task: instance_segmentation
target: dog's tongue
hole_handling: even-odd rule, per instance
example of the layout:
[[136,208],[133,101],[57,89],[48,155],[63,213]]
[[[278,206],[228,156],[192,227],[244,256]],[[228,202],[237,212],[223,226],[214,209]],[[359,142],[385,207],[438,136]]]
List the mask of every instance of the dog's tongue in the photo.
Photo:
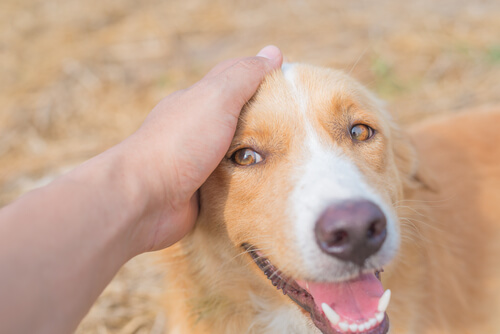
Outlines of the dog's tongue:
[[357,278],[347,281],[335,283],[325,283],[297,282],[301,287],[309,291],[320,311],[322,303],[326,303],[342,317],[352,320],[360,320],[372,318],[377,311],[378,302],[384,291],[381,283],[374,274],[363,274]]

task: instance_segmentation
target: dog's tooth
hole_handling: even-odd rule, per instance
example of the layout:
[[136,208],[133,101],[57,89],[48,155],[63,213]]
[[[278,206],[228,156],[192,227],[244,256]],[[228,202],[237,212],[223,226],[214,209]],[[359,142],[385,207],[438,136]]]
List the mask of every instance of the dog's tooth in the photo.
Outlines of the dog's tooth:
[[309,290],[309,288],[310,290],[309,285],[307,281],[306,283],[305,286],[306,284],[306,289]]
[[358,326],[358,330],[361,332],[366,330],[364,329],[367,329],[366,325],[364,322],[363,324],[359,324]]
[[377,323],[377,320],[374,318],[372,318],[368,320],[369,328],[370,328],[374,327]]
[[323,310],[323,311],[329,320],[332,324],[332,325],[336,325],[338,324],[340,320],[340,316],[327,304],[326,303],[322,303],[321,306]]
[[391,292],[388,288],[383,294],[379,301],[378,306],[378,311],[383,313],[386,311],[390,301],[391,296]]
[[348,329],[349,331],[349,324],[345,322],[340,322],[338,325],[338,326],[342,332],[347,332]]
[[384,313],[382,312],[380,312],[376,314],[375,317],[375,318],[378,323],[382,322],[384,318]]
[[357,332],[358,330],[358,325],[354,323],[349,325],[349,330],[352,332]]

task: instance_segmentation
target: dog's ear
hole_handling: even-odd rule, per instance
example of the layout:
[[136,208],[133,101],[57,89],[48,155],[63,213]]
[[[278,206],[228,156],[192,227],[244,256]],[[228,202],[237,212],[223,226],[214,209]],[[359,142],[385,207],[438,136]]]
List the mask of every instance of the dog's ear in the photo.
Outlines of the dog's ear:
[[406,191],[423,187],[431,191],[437,191],[437,186],[432,175],[425,165],[425,162],[420,159],[408,133],[406,133],[393,121],[391,125],[392,131],[392,142],[395,162],[396,162],[403,185],[403,190]]

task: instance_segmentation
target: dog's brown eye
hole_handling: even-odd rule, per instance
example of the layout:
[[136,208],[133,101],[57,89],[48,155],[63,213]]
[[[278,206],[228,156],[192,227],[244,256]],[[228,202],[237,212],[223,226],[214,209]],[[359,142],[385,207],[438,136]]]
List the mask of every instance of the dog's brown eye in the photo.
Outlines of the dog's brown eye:
[[254,151],[248,148],[244,148],[246,149],[241,149],[235,152],[232,157],[232,160],[239,165],[246,166],[256,164],[262,161],[263,159],[261,155]]
[[352,139],[353,139],[357,141],[365,141],[369,139],[373,136],[374,132],[374,130],[370,127],[366,125],[362,124],[357,124],[352,127],[350,131]]

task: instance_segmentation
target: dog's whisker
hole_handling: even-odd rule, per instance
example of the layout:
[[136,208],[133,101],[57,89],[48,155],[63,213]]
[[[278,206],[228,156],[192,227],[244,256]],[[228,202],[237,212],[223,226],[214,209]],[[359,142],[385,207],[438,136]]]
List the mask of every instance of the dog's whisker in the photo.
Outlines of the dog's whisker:
[[449,196],[451,197],[437,200],[428,200],[410,199],[401,199],[394,202],[392,203],[395,205],[396,205],[402,202],[422,203],[436,203],[445,202],[449,201],[455,197],[456,196]]
[[[408,221],[411,222],[416,225],[422,225],[431,228],[439,233],[448,234],[448,231],[442,229],[435,225],[430,222],[424,221],[426,220],[422,220],[412,217],[401,217],[400,219],[404,221]],[[415,224],[415,222],[417,223],[419,224]]]
[[426,215],[418,211],[416,208],[408,206],[403,205],[400,205],[395,207],[396,211],[397,210],[405,209],[411,211],[421,217],[426,218]]
[[363,58],[370,47],[369,45],[364,48],[364,49],[358,57],[354,63],[351,67],[347,74],[350,75],[356,67],[362,58]]
[[[393,202],[393,206],[394,208],[398,208],[402,203],[411,203],[412,207],[412,208],[416,209],[415,205],[419,204],[423,204],[418,207],[423,208],[440,208],[444,206],[457,196],[454,195],[447,198],[445,198],[437,200],[429,200],[407,199],[403,199]],[[439,205],[431,205],[433,204],[441,204]]]
[[[426,243],[427,245],[431,245],[439,247],[446,247],[448,251],[454,249],[459,250],[463,249],[463,245],[459,238],[450,232],[451,231],[444,230],[428,222],[420,220],[413,218],[405,218],[401,218],[402,224],[406,226],[411,226],[412,228],[418,235],[419,240]],[[442,242],[431,241],[430,238],[423,235],[418,225],[422,225],[433,230],[439,234],[440,240],[446,240],[446,246],[444,246]],[[405,232],[402,230],[402,234]]]

